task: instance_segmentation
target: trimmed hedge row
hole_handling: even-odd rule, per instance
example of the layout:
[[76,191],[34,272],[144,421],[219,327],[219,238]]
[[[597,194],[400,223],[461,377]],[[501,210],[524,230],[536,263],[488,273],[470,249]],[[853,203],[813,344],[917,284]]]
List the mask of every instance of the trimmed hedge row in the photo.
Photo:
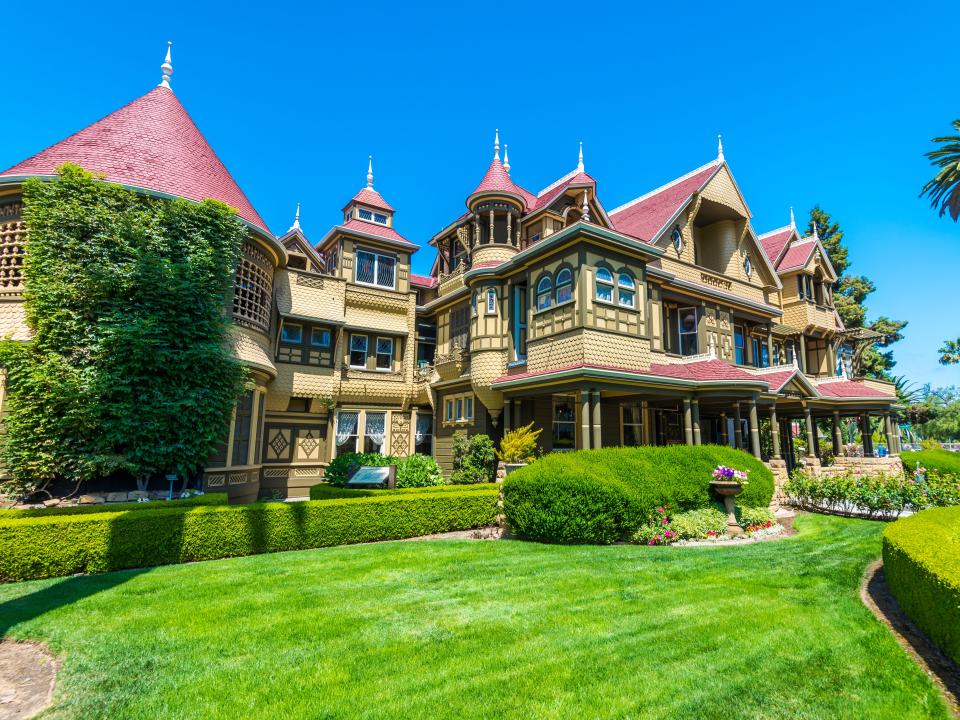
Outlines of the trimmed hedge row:
[[345,488],[321,483],[310,487],[310,499],[318,501],[322,500],[414,494],[455,493],[482,491],[498,493],[499,489],[496,483],[487,483],[468,485],[448,485],[411,488],[384,489],[368,488]]
[[917,462],[929,470],[936,471],[942,474],[951,474],[960,476],[960,453],[953,452],[942,449],[933,449],[917,451],[905,451],[901,453],[901,458],[908,473],[913,471],[916,467]]
[[891,591],[904,611],[955,661],[960,663],[960,506],[925,510],[913,516],[896,521],[886,528],[883,535],[883,550],[884,572]]
[[0,581],[14,581],[151,566],[265,553],[403,538],[490,525],[496,520],[496,491],[423,494],[410,493],[391,496],[292,503],[257,503],[248,505],[158,509],[152,512],[106,513],[0,521]]
[[512,531],[519,536],[547,542],[609,543],[624,539],[649,520],[657,506],[670,507],[673,513],[709,507],[713,501],[709,488],[712,472],[718,464],[749,471],[749,483],[737,500],[738,504],[754,507],[766,507],[772,498],[774,483],[771,471],[752,455],[723,445],[614,448],[550,454],[510,474],[504,482],[504,510]]
[[81,505],[62,507],[27,509],[0,509],[0,520],[71,515],[134,511],[153,510],[175,507],[188,507],[218,505],[228,505],[228,493],[204,493],[206,494],[171,500],[158,500],[147,502],[107,503],[95,505]]

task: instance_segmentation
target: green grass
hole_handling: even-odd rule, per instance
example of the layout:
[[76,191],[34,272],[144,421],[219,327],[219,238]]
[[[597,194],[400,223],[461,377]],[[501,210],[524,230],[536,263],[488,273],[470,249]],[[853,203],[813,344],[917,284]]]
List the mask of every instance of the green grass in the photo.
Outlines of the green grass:
[[796,538],[736,547],[678,548],[563,546],[516,542],[398,542],[314,550],[0,586],[0,634],[46,641],[64,660],[54,705],[44,718],[454,718],[840,718],[948,718],[935,688],[858,599],[858,589],[865,566],[880,555],[881,523],[822,516],[801,516]]

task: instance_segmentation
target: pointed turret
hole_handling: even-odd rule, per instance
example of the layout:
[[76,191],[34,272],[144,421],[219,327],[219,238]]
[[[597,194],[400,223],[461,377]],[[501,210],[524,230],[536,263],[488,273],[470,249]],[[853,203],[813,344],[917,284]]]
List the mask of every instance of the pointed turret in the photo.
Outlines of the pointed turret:
[[194,123],[170,87],[170,78],[173,72],[169,42],[160,84],[123,107],[0,174],[0,184],[21,181],[28,177],[53,177],[61,164],[74,163],[90,172],[102,174],[106,180],[147,192],[199,201],[210,198],[221,201],[235,209],[238,216],[271,237],[267,226]]

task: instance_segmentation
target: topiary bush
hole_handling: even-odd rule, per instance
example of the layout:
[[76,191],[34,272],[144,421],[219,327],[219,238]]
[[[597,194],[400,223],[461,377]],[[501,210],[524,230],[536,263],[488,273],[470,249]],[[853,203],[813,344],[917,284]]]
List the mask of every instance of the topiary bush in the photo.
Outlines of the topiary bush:
[[149,511],[119,512],[0,520],[0,581],[15,581],[213,559],[254,554],[396,539],[485,526],[495,522],[497,493],[495,489],[452,492],[394,492],[390,495],[309,502],[167,508]]
[[737,500],[738,504],[759,507],[770,505],[774,484],[772,474],[760,461],[745,452],[722,446],[703,446],[614,448],[550,454],[512,473],[504,481],[504,510],[512,531],[519,536],[549,542],[610,543],[626,538],[652,517],[656,508],[668,506],[677,512],[709,507],[713,500],[709,488],[712,470],[720,464],[749,472],[749,483]]
[[960,663],[960,506],[925,510],[916,515],[899,520],[889,525],[883,533],[883,556],[885,577],[893,594],[904,611],[955,661]]

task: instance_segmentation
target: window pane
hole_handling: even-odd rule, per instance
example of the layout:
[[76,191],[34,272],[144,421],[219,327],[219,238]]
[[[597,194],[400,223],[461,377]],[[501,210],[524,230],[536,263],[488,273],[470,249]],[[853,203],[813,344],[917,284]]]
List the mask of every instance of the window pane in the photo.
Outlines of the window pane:
[[549,291],[539,294],[537,300],[537,306],[538,310],[543,310],[549,308],[551,305],[551,295]]
[[329,330],[325,329],[319,329],[315,328],[312,332],[311,339],[311,345],[319,347],[329,347],[331,342],[331,334]]
[[302,327],[299,325],[290,325],[284,324],[281,333],[281,342],[298,344],[302,342]]
[[372,211],[364,209],[359,209],[359,218],[366,220],[372,220]]
[[379,213],[375,213],[373,217],[374,222],[385,225],[387,224],[387,216]]
[[635,294],[633,291],[619,290],[619,304],[624,307],[635,308]]
[[361,335],[353,335],[351,338],[351,343],[350,362],[351,366],[362,367],[366,365],[367,345],[367,336]]
[[575,407],[573,399],[566,397],[554,398],[553,443],[553,450],[567,450],[575,448]]
[[356,449],[356,445],[358,430],[358,417],[359,413],[355,411],[341,411],[337,414],[336,437],[337,455],[347,452],[354,452]]
[[473,418],[473,398],[468,396],[465,400],[465,416],[468,420]]
[[556,283],[558,286],[563,284],[572,282],[572,273],[568,268],[564,268],[557,274],[556,279]]
[[556,291],[557,305],[572,300],[572,285],[568,283],[564,285],[558,285]]
[[357,251],[357,258],[356,281],[363,283],[373,283],[375,276],[376,255],[363,251]]
[[696,308],[680,308],[678,312],[678,331],[680,343],[680,351],[682,355],[694,355],[698,353],[697,325],[697,312]]
[[602,267],[598,267],[596,271],[596,279],[601,282],[604,282],[612,284],[613,280],[612,273],[607,269]]
[[381,286],[390,288],[394,287],[395,259],[391,257],[378,255],[377,270],[377,279],[376,284]]
[[596,284],[596,299],[606,302],[613,302],[613,287],[609,285]]
[[455,402],[456,406],[456,420],[463,420],[463,402],[462,398],[457,398]]
[[632,278],[628,274],[624,273],[620,273],[618,277],[618,283],[620,287],[628,289],[634,289],[634,282]]
[[496,309],[496,300],[497,302],[496,290],[490,289],[487,294],[487,306],[486,310],[487,314],[491,314],[495,313]]
[[551,289],[551,282],[549,278],[545,277],[539,281],[537,288],[538,293],[549,292]]
[[393,356],[393,340],[389,338],[378,338],[376,349],[376,365],[378,369],[391,369]]

